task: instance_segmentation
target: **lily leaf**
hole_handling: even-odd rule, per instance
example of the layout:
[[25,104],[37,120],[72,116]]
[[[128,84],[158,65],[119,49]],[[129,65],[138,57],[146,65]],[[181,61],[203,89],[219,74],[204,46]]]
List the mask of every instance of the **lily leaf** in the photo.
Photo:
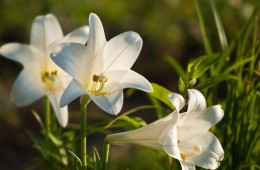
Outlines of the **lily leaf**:
[[227,60],[229,58],[225,55],[221,54],[214,54],[210,56],[203,56],[199,58],[198,57],[198,61],[197,59],[194,64],[190,66],[190,69],[192,78],[197,78],[199,77],[205,72],[213,65],[222,60],[225,59]]
[[237,80],[237,77],[234,76],[229,74],[222,74],[224,75],[219,75],[213,76],[205,80],[204,80],[197,85],[196,88],[196,89],[201,90],[203,90],[210,87],[215,85],[221,82],[226,80],[231,79]]

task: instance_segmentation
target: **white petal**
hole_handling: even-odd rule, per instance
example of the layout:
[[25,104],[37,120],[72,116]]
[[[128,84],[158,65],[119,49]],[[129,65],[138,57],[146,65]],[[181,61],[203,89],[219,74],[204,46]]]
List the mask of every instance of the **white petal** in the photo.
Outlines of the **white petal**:
[[121,111],[123,103],[123,91],[119,85],[118,84],[114,84],[113,87],[115,89],[113,89],[110,87],[106,87],[105,91],[109,90],[110,92],[109,94],[103,95],[98,95],[98,96],[91,94],[89,94],[94,103],[95,103],[102,109],[108,113],[112,115],[116,115]]
[[[178,114],[169,114],[169,115],[150,124],[141,128],[135,130],[109,135],[108,135],[106,139],[109,143],[116,144],[136,144],[146,146],[155,149],[159,150],[164,151],[162,144],[164,140],[166,142],[165,144],[167,145],[167,141],[165,140],[165,136],[168,135],[168,131],[174,127],[178,118]],[[167,148],[164,148],[168,150],[166,145],[165,147]]]
[[224,112],[221,108],[221,105],[216,105],[208,108],[207,109],[204,115],[203,119],[204,119],[210,122],[211,124],[211,126],[209,128],[214,125],[216,125],[224,116]]
[[[219,167],[220,163],[224,156],[224,152],[221,145],[219,141],[213,134],[209,132],[206,132],[192,139],[185,142],[185,146],[200,146],[202,149],[202,153],[198,155],[196,154],[193,155],[189,158],[187,160],[188,163],[198,166],[208,169],[215,169]],[[181,143],[181,145],[184,145],[184,143]]]
[[58,91],[54,93],[48,93],[47,95],[51,103],[58,121],[62,127],[66,127],[66,126],[68,122],[68,110],[67,106],[65,106],[61,108],[59,104],[62,93],[62,91]]
[[131,70],[129,70],[125,77],[120,81],[120,85],[124,88],[134,88],[148,92],[152,92],[153,90],[153,89],[150,83],[146,78],[139,74]]
[[83,26],[73,31],[67,35],[62,39],[62,42],[73,42],[82,44],[86,44],[87,40],[88,40],[89,32],[89,27],[87,26]]
[[19,75],[15,81],[11,91],[11,100],[18,106],[23,106],[28,105],[42,97],[46,94],[46,93],[44,89],[44,85],[41,80],[40,75],[36,74],[37,72],[36,73],[29,69],[24,69]]
[[52,51],[51,55],[51,59],[60,67],[75,79],[79,81],[81,81],[83,78],[84,73],[83,72],[86,66],[84,64],[85,59],[83,58],[86,58],[86,46],[83,45],[78,43],[61,43],[53,48]]
[[178,112],[184,107],[185,103],[185,99],[180,94],[176,93],[172,93],[168,95],[168,98],[169,100],[174,106]]
[[105,45],[106,41],[104,30],[101,22],[99,18],[96,14],[91,13],[89,17],[89,37],[87,45],[88,50],[91,56],[94,55]]
[[[35,18],[32,24],[31,35],[31,39],[30,41],[31,45],[32,45],[46,52],[47,54],[50,50],[50,45],[57,41],[63,37],[63,34],[60,26],[56,18],[56,17],[51,14],[49,14],[45,16],[39,16]],[[43,56],[46,57],[48,56]]]
[[195,170],[196,169],[194,165],[187,163],[183,161],[180,161],[180,162],[182,169],[183,170]]
[[18,62],[24,65],[25,65],[31,61],[32,57],[38,57],[34,55],[33,47],[29,45],[22,44],[16,43],[8,43],[10,44],[3,45],[0,49],[0,54],[7,58]]
[[[167,135],[165,137],[162,142],[163,149],[167,154],[176,159],[181,160],[182,160],[178,146],[177,131],[177,124],[174,126],[169,128],[172,128],[170,129],[165,128],[165,131],[167,131]],[[178,113],[174,114],[177,115],[178,115]]]
[[105,63],[104,67],[106,70],[113,69],[130,69],[136,60],[141,50],[142,46],[142,40],[140,36],[137,33],[133,32],[125,32],[115,37],[108,41],[105,47],[103,55],[104,63]]
[[199,112],[197,113],[203,112],[206,108],[206,102],[204,96],[203,97],[202,93],[195,89],[188,89],[188,98],[189,96],[188,103],[188,108],[187,112],[189,113],[194,112]]
[[76,80],[72,80],[62,95],[60,103],[60,107],[63,107],[67,105],[78,97],[84,94],[87,94],[85,90]]

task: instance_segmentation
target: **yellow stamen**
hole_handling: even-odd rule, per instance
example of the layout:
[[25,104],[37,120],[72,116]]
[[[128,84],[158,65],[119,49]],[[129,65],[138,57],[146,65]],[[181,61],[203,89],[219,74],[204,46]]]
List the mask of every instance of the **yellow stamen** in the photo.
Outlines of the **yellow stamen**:
[[185,154],[180,153],[181,158],[185,161],[187,159],[187,155]]

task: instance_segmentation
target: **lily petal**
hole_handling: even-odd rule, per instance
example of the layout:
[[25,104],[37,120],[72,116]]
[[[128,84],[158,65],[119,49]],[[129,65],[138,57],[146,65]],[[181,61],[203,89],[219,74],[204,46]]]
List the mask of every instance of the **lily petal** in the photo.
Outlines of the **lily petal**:
[[187,161],[192,164],[195,165],[202,167],[206,169],[215,169],[219,167],[220,163],[224,156],[224,152],[220,143],[218,139],[211,133],[207,131],[207,132],[204,133],[186,142],[187,146],[197,146],[195,145],[201,146],[202,150],[202,153],[198,155],[191,156]]
[[62,127],[66,127],[66,126],[68,122],[68,110],[67,106],[65,106],[61,108],[60,107],[59,102],[62,94],[61,91],[58,91],[54,93],[48,93],[47,95],[50,101],[55,112],[55,114],[57,118],[59,123]]
[[131,70],[129,70],[125,76],[120,82],[121,87],[124,89],[125,88],[134,88],[148,92],[152,92],[153,90],[153,89],[149,81],[144,77],[136,72],[135,72]]
[[44,85],[41,80],[39,75],[33,72],[29,69],[23,69],[15,81],[12,88],[11,93],[11,100],[18,106],[23,106],[28,105],[32,103],[45,95],[44,86]]
[[[31,37],[30,44],[36,47],[41,50],[46,52],[50,51],[50,46],[48,46],[56,41],[57,41],[63,37],[63,34],[59,23],[55,16],[51,14],[49,14],[45,16],[39,16],[35,18],[32,24]],[[47,57],[45,56],[44,56],[42,57]]]
[[180,161],[180,162],[182,169],[183,170],[195,170],[195,168],[196,170],[195,165],[190,164],[183,161]]
[[168,95],[168,98],[169,100],[174,106],[178,112],[184,107],[185,103],[185,99],[180,94],[176,93],[172,93]]
[[105,89],[106,91],[109,90],[110,92],[109,94],[101,95],[96,96],[96,95],[89,93],[90,98],[92,99],[94,103],[95,103],[102,109],[108,113],[112,115],[116,115],[121,111],[123,103],[123,91],[119,84],[114,83],[112,86],[112,84]]
[[3,45],[0,49],[0,54],[7,58],[18,62],[24,65],[28,64],[32,58],[34,51],[32,46],[24,44],[14,43],[8,43],[10,44]]
[[133,32],[125,32],[115,37],[108,41],[106,45],[104,50],[103,57],[105,65],[104,66],[105,70],[114,69],[130,69],[136,60],[141,50],[143,42],[142,41],[141,37],[137,33]]
[[65,90],[63,94],[62,95],[60,103],[60,107],[63,107],[67,105],[78,97],[84,94],[87,94],[85,90],[77,81],[73,79]]
[[206,102],[204,97],[198,90],[194,89],[188,89],[188,98],[189,96],[188,103],[188,108],[187,112],[189,113],[193,112],[195,113],[199,113],[203,112],[206,108]]
[[[106,44],[106,39],[103,27],[101,22],[99,18],[96,14],[92,13],[91,13],[89,17],[89,37],[87,45],[88,51],[90,56],[95,56],[95,55],[99,50],[102,47]],[[90,53],[91,51],[92,53],[91,55]]]
[[[177,119],[178,114],[169,114],[169,115],[152,123],[148,125],[138,129],[120,133],[109,135],[106,137],[106,141],[107,141],[112,144],[137,144],[153,148],[159,150],[163,151],[164,150],[168,150],[168,140],[162,139],[168,132],[168,130],[173,128],[175,126]],[[161,141],[161,140],[164,140],[163,145]]]
[[82,63],[84,62],[84,58],[86,54],[86,46],[83,45],[78,43],[61,43],[53,48],[52,51],[51,55],[51,59],[60,67],[75,79],[81,82],[82,80],[83,75],[83,71],[84,69],[79,66],[84,66]]
[[[63,37],[63,34],[59,23],[54,15],[50,14],[49,14],[45,16],[39,16],[35,18],[32,24],[30,44],[46,52],[50,51],[50,44],[52,44],[56,41],[57,41]],[[48,56],[44,56],[42,57],[46,57]],[[44,54],[47,55],[49,54]]]
[[83,26],[73,31],[67,35],[61,40],[64,42],[73,42],[82,44],[86,44],[87,40],[88,40],[89,32],[89,27],[87,26]]

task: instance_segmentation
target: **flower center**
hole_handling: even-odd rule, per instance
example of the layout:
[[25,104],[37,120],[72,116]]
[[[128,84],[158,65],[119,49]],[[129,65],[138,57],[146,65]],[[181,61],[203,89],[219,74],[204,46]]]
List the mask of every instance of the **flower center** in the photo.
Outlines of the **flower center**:
[[92,86],[88,91],[97,96],[106,94],[109,92],[103,91],[102,91],[104,88],[106,81],[107,83],[108,78],[102,73],[99,75],[94,74],[92,78],[92,84],[93,82]]
[[42,81],[48,86],[48,90],[53,91],[57,90],[56,89],[55,84],[55,82],[57,78],[58,73],[57,70],[53,70],[55,71],[46,71],[42,74],[41,78],[42,76]]
[[186,161],[188,157],[200,155],[202,152],[202,147],[199,145],[189,146],[185,145],[181,145],[179,141],[178,142],[178,147],[179,147],[181,152],[180,155],[183,160]]

